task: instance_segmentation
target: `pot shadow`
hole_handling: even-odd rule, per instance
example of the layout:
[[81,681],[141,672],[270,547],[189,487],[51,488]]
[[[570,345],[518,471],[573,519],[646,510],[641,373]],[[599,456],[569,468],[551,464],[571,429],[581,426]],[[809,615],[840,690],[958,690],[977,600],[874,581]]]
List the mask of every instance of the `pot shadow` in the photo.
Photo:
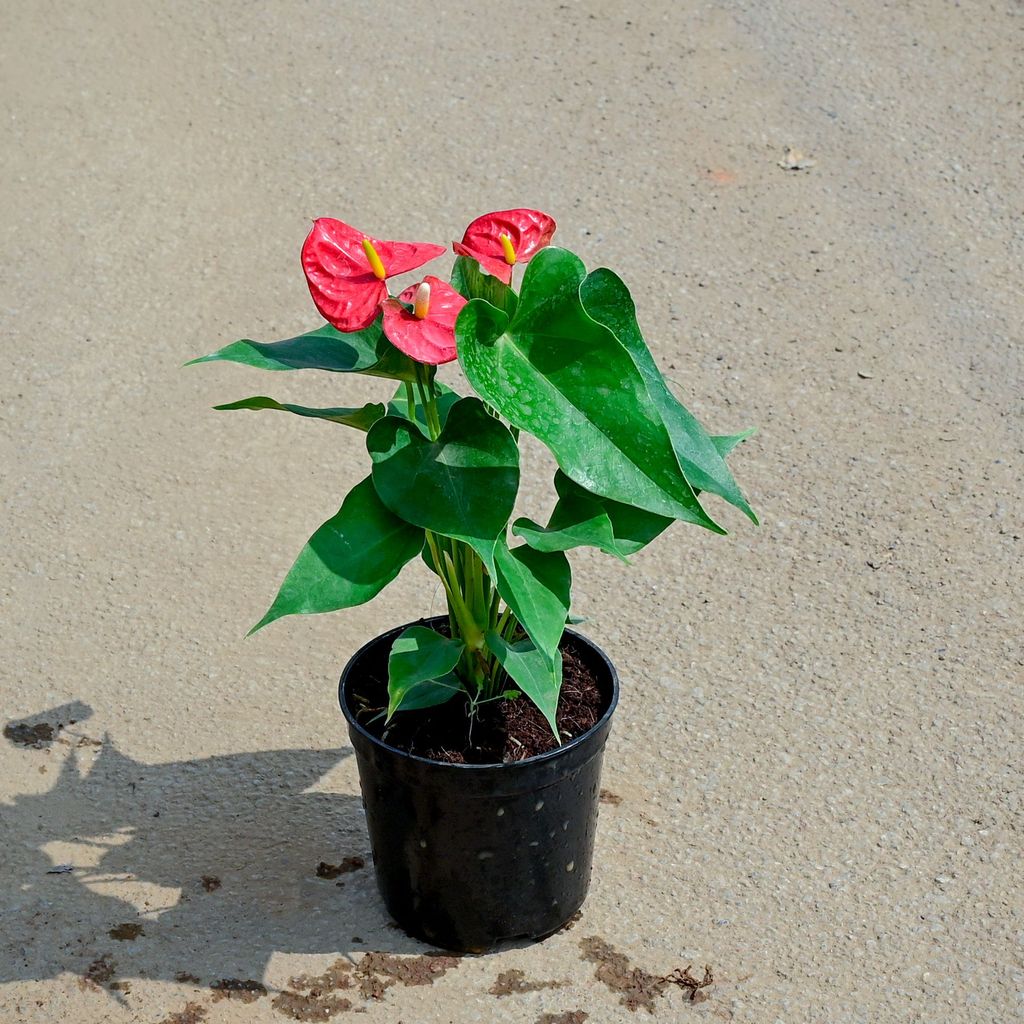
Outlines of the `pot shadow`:
[[[51,740],[32,738],[20,725],[54,721],[68,706],[7,724],[4,735],[57,780],[46,792],[20,795],[0,807],[0,982],[49,979],[70,971],[86,983],[138,978],[208,984],[220,979],[261,980],[274,954],[422,953],[428,948],[397,929],[388,918],[376,891],[360,797],[316,790],[317,783],[351,754],[351,750],[270,750],[148,765],[123,754],[109,736],[97,741],[58,721]],[[341,870],[333,877],[317,877],[321,861]],[[73,708],[80,723],[92,710],[78,703]]]

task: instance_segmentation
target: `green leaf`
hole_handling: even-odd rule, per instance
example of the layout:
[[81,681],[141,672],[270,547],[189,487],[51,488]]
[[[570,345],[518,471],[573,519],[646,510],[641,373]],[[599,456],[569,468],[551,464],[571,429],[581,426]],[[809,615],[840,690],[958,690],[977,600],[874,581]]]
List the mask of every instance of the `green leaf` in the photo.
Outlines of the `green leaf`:
[[520,518],[512,525],[512,533],[524,539],[530,547],[540,552],[553,552],[564,551],[583,546],[593,546],[626,562],[626,554],[618,545],[611,519],[596,496],[590,497],[580,488],[580,494],[571,494],[558,500],[546,528],[527,518]]
[[373,462],[372,478],[383,503],[401,518],[427,530],[469,543],[490,566],[495,538],[503,531],[513,509],[519,481],[518,448],[508,429],[488,412],[477,398],[462,398],[451,407],[443,430],[437,441],[430,441],[409,420],[390,415],[376,422],[367,435],[367,447]]
[[274,410],[290,412],[300,416],[322,419],[354,427],[365,432],[379,419],[385,415],[385,406],[381,403],[369,403],[360,408],[312,408],[284,403],[262,396],[256,396],[226,404],[215,406],[215,410]]
[[510,550],[504,538],[500,537],[494,547],[495,584],[500,594],[540,652],[550,661],[555,658],[570,608],[571,572],[568,561],[562,551],[542,552],[525,545]]
[[556,652],[554,662],[537,649],[529,638],[510,644],[493,631],[486,634],[486,643],[504,669],[519,688],[539,709],[549,724],[557,742],[561,743],[556,720],[557,704],[562,681],[562,652]]
[[[593,546],[624,561],[648,544],[667,528],[674,520],[593,494],[573,482],[560,471],[556,471],[554,483],[559,499],[545,528],[526,518],[520,518],[512,525],[512,532],[538,551],[564,551],[580,546]],[[736,435],[710,438],[717,450],[724,456],[755,431],[750,430]]]
[[317,369],[338,372],[352,372],[403,380],[415,380],[416,372],[414,363],[390,343],[384,335],[379,320],[362,331],[343,333],[328,324],[297,337],[273,343],[261,343],[246,339],[235,342],[211,354],[191,360],[187,365],[216,361],[227,361],[269,370]]
[[305,545],[285,579],[270,609],[250,631],[250,635],[271,622],[286,615],[321,613],[355,606],[370,600],[398,575],[403,566],[420,552],[424,542],[423,531],[397,517],[385,507],[377,495],[371,479],[367,478],[352,489],[337,514],[320,526]]
[[538,550],[565,550],[583,543],[592,545],[625,561],[649,543],[672,524],[672,519],[588,492],[558,470],[554,482],[559,498],[546,530],[527,520],[518,520],[512,531],[532,546],[539,545]]
[[583,307],[594,320],[608,328],[626,349],[640,373],[670,435],[672,446],[683,472],[695,491],[707,491],[721,497],[741,510],[757,525],[758,519],[744,497],[711,437],[669,389],[640,331],[632,298],[624,282],[610,270],[602,268],[588,274],[579,288]]
[[464,297],[468,299],[480,298],[510,315],[514,313],[518,299],[514,291],[497,278],[483,272],[477,260],[460,255],[456,257],[452,272],[451,286]]
[[450,639],[425,626],[411,626],[394,641],[388,662],[389,676],[388,690],[389,694],[388,721],[398,710],[416,710],[440,704],[450,699],[462,689],[452,673],[466,647],[461,640]]
[[758,428],[750,428],[747,430],[733,435],[721,436],[712,436],[711,440],[719,454],[724,458],[742,442],[756,434]]
[[578,293],[586,272],[579,258],[564,250],[549,247],[537,254],[527,267],[517,311],[512,319],[482,300],[469,301],[455,323],[459,360],[474,390],[517,427],[530,431],[551,449],[563,471],[580,485],[603,496],[724,533],[703,510],[679,466],[668,430],[640,369],[613,333],[587,315]]
[[[438,414],[442,428],[452,407],[462,397],[450,388],[439,381],[435,381],[434,386],[438,393],[436,400]],[[408,405],[405,385],[400,385],[387,407],[387,415],[408,418]],[[419,398],[418,389],[414,386],[413,390],[414,398],[414,409],[415,421],[426,431],[427,425],[423,407]]]

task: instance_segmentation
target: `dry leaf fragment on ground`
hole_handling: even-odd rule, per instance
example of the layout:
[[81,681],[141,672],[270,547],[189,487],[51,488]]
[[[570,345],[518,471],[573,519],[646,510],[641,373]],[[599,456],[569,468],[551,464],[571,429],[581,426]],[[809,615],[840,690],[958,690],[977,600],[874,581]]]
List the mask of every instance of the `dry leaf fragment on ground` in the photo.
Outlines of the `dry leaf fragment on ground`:
[[817,161],[807,156],[799,150],[788,146],[784,158],[778,162],[778,166],[786,170],[795,171],[810,169],[816,165]]
[[691,973],[691,967],[689,964],[684,970],[677,969],[667,977],[668,981],[690,991],[690,1001],[696,1002],[706,998],[706,994],[700,991],[708,987],[714,983],[713,971],[709,965],[705,965],[703,978],[699,981]]

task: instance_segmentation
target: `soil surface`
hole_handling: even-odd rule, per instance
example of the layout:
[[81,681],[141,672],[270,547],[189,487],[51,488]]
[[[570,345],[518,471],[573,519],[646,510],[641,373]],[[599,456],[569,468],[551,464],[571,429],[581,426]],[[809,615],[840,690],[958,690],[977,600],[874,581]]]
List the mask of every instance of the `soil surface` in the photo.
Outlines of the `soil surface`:
[[[381,716],[388,703],[386,658],[382,657],[366,664],[365,673],[354,678],[351,694],[353,706],[359,708],[358,719],[373,734],[404,751],[445,763],[486,764],[519,761],[557,748],[558,743],[541,711],[526,696],[492,701],[480,706],[473,715],[467,698],[461,695],[435,708],[396,714],[389,724]],[[608,697],[602,691],[592,667],[578,652],[571,636],[563,644],[563,679],[555,718],[563,744],[591,729],[607,709]]]

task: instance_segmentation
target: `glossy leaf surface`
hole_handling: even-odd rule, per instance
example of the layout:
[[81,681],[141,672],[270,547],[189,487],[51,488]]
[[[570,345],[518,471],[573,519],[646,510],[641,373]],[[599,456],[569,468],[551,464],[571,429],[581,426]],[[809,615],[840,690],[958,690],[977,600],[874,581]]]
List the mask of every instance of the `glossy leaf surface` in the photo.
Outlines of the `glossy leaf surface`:
[[261,343],[246,339],[237,341],[211,354],[191,360],[187,365],[217,361],[227,361],[274,371],[302,369],[316,369],[337,372],[352,372],[403,380],[415,380],[415,366],[409,358],[394,348],[384,335],[379,323],[374,323],[362,331],[344,334],[328,324],[299,336],[274,343]]
[[[592,546],[625,561],[661,534],[674,520],[598,496],[580,487],[558,470],[554,482],[559,499],[545,528],[526,518],[519,519],[513,524],[512,532],[538,551],[564,551],[580,546]],[[724,458],[737,444],[749,437],[754,431],[747,431],[736,435],[711,437],[716,449]]]
[[470,543],[489,564],[495,539],[503,530],[513,509],[519,481],[518,448],[508,428],[487,413],[478,398],[462,398],[452,406],[440,437],[432,442],[408,419],[389,416],[378,421],[367,434],[367,447],[373,462],[373,481],[383,502],[398,516],[425,529]]
[[450,639],[424,626],[412,626],[405,630],[394,642],[389,658],[389,694],[388,721],[397,711],[419,709],[437,705],[450,699],[462,689],[452,673],[466,647],[461,640]]
[[338,513],[319,527],[303,548],[284,581],[271,607],[250,634],[278,618],[288,615],[321,613],[355,606],[370,600],[395,578],[406,563],[420,553],[424,542],[423,531],[396,516],[386,508],[377,495],[371,479],[367,478],[351,490]]
[[511,316],[514,312],[518,302],[518,298],[512,288],[498,278],[482,272],[477,261],[470,257],[460,255],[455,260],[451,276],[451,286],[466,299],[481,298]]
[[480,299],[468,303],[455,326],[460,362],[473,388],[514,425],[535,435],[551,449],[564,473],[588,490],[672,518],[697,523],[718,533],[725,532],[705,514],[678,464],[670,436],[642,374],[617,337],[585,312],[578,293],[586,273],[580,260],[566,250],[546,248],[535,257],[526,271],[518,307],[512,320]]
[[536,648],[531,640],[526,639],[510,644],[493,631],[486,634],[486,643],[504,669],[519,688],[540,710],[549,724],[556,739],[560,742],[556,718],[558,699],[562,681],[562,656],[560,651],[555,654],[554,662]]
[[386,407],[381,403],[369,403],[360,408],[313,408],[278,402],[265,396],[254,396],[240,401],[214,406],[215,410],[272,410],[289,412],[304,417],[321,419],[353,427],[366,432],[375,422],[386,414]]
[[625,561],[671,525],[672,519],[587,492],[558,470],[554,481],[559,500],[546,527],[541,527],[527,519],[516,520],[512,532],[540,551],[563,551],[579,546],[594,546]]
[[525,545],[510,549],[502,536],[494,546],[495,582],[499,593],[541,653],[550,660],[554,659],[563,633],[570,606],[571,572],[568,561],[562,551],[542,552]]
[[711,437],[669,389],[640,331],[632,298],[624,282],[610,270],[602,268],[590,273],[581,284],[580,293],[583,307],[592,318],[609,329],[627,350],[645,383],[669,432],[673,449],[687,479],[696,492],[707,491],[721,497],[741,510],[756,524],[757,520]]

